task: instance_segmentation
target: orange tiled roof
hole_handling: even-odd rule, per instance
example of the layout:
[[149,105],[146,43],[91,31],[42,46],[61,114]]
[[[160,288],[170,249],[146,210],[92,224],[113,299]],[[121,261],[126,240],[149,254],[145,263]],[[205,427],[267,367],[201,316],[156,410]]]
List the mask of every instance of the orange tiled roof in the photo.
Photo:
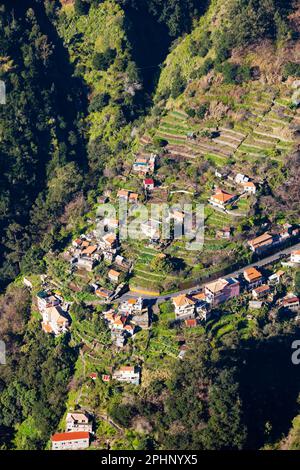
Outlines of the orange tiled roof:
[[249,241],[249,244],[253,246],[255,248],[271,243],[273,240],[273,239],[272,235],[267,232],[258,237]]
[[133,373],[135,371],[135,367],[133,366],[123,366],[116,372],[129,372]]
[[57,433],[52,436],[51,439],[52,442],[56,442],[67,441],[85,439],[89,439],[89,432],[85,432],[81,431],[83,432],[71,432]]
[[51,326],[50,325],[50,324],[42,322],[42,328],[44,332],[48,333],[52,333],[53,331]]
[[262,293],[267,291],[271,289],[270,288],[268,285],[264,284],[260,286],[253,290],[257,293]]
[[235,196],[227,192],[220,189],[215,192],[215,193],[212,197],[212,199],[216,200],[221,203],[225,203],[224,204],[229,201]]
[[244,277],[250,282],[260,279],[261,279],[262,275],[255,267],[251,267],[249,268],[244,270]]
[[195,299],[200,300],[205,300],[206,298],[206,296],[204,292],[199,292],[201,293],[194,294],[191,296]]
[[217,293],[221,291],[225,288],[228,283],[225,279],[219,279],[215,281],[210,283],[205,286],[207,289],[213,293]]
[[92,246],[88,246],[87,248],[82,251],[82,254],[85,254],[90,255],[94,253],[97,249],[97,246],[93,245]]
[[120,197],[128,197],[129,191],[127,190],[122,189],[118,191],[117,196]]
[[111,269],[110,271],[109,269],[108,275],[110,276],[119,277],[119,276],[121,273],[115,270]]
[[195,302],[184,294],[178,296],[173,298],[173,301],[176,307],[178,307],[190,305],[194,305],[195,303]]

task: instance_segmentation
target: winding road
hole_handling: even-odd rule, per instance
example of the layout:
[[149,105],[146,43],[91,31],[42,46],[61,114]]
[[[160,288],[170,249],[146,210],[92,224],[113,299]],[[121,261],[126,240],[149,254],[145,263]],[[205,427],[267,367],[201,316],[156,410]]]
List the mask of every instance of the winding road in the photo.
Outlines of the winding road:
[[[253,263],[246,265],[238,270],[234,271],[230,273],[226,274],[226,277],[237,277],[242,274],[245,269],[252,267],[262,267],[274,263],[279,260],[282,256],[291,254],[292,251],[300,249],[300,243],[291,246],[283,249],[272,255],[266,257]],[[182,294],[187,294],[192,291],[197,291],[204,287],[204,285],[211,281],[206,281],[193,287],[183,290],[178,291],[173,293],[159,296],[148,296],[143,295],[143,298],[147,300],[151,300],[159,303],[165,301]],[[122,302],[130,298],[137,298],[141,295],[130,291],[113,301],[118,303]]]

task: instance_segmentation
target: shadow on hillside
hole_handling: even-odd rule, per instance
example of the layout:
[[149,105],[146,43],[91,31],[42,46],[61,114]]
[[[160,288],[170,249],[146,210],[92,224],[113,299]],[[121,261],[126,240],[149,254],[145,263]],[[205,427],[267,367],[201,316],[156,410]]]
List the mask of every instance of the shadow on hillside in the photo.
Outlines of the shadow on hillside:
[[245,448],[254,449],[260,448],[265,443],[274,443],[287,434],[291,426],[291,421],[299,411],[297,400],[300,390],[300,366],[292,365],[291,356],[293,351],[291,347],[293,341],[300,338],[300,329],[298,335],[291,335],[279,336],[262,341],[250,340],[245,349],[231,353],[231,357],[223,358],[224,362],[232,361],[238,368],[237,379],[240,385],[240,392],[243,405],[244,420],[248,428],[248,439]]

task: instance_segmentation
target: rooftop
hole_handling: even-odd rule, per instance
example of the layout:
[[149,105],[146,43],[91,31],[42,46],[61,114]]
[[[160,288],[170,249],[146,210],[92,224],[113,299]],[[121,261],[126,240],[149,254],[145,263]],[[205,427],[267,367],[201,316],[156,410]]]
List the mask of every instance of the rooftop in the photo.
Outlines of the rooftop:
[[52,442],[57,442],[68,441],[84,439],[89,439],[89,432],[85,432],[81,431],[83,432],[71,432],[57,433],[52,436],[51,439]]
[[178,296],[173,298],[173,302],[176,307],[182,307],[190,305],[194,305],[195,303],[195,302],[184,294]]
[[225,203],[224,204],[229,201],[235,196],[221,189],[217,189],[215,193],[212,195],[212,199],[216,200],[221,203]]
[[262,277],[262,275],[260,271],[258,271],[255,267],[251,267],[249,268],[244,270],[244,277],[250,282],[261,279]]

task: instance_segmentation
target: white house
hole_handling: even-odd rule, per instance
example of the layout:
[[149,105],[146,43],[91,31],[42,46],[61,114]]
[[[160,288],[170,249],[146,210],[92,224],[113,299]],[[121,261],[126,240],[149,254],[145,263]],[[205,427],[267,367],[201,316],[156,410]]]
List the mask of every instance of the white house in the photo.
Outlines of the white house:
[[118,381],[121,382],[125,382],[130,383],[135,385],[139,385],[140,381],[140,370],[138,367],[134,366],[123,366],[118,370],[113,373],[113,379]]
[[46,291],[41,291],[37,293],[37,301],[38,307],[40,312],[42,312],[47,308],[54,306],[58,306],[60,304],[60,300],[54,295],[50,292]]
[[87,432],[92,433],[92,426],[93,428],[92,422],[87,414],[87,413],[80,411],[78,412],[74,411],[76,412],[71,412],[67,413],[66,422],[66,432],[83,431]]
[[300,262],[300,250],[296,250],[291,253],[291,262],[297,264],[299,264]]
[[74,450],[85,449],[89,447],[90,439],[89,432],[83,431],[73,432],[58,433],[54,434],[51,438],[52,446],[52,450]]
[[53,333],[57,336],[64,333],[68,330],[69,322],[68,318],[66,317],[66,313],[58,306],[52,306],[45,309],[42,313],[43,320],[42,325],[44,332],[49,333]]
[[245,192],[253,194],[255,194],[257,189],[255,184],[253,182],[249,181],[250,182],[244,182],[243,181],[242,186]]
[[245,183],[249,181],[249,177],[240,173],[238,173],[235,178],[235,182],[238,184],[240,184]]
[[183,294],[173,298],[173,304],[175,309],[175,313],[176,319],[182,320],[191,319],[195,317],[195,310],[196,302],[185,294]]

